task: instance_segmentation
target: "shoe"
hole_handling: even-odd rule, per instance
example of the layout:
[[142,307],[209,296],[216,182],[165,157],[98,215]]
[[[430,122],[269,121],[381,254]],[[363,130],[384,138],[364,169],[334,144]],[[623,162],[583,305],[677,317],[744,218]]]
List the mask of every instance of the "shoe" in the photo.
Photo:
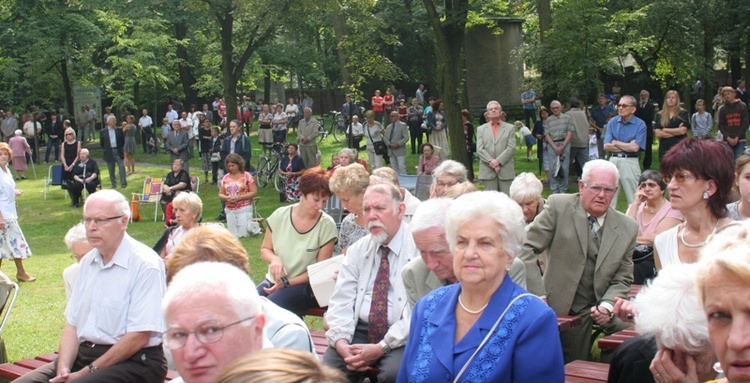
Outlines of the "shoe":
[[25,176],[20,177],[23,179],[27,179],[27,177]]
[[36,278],[33,277],[29,275],[27,277],[23,277],[19,275],[16,275],[18,282],[28,282],[28,283],[36,281]]
[[216,219],[218,221],[224,221],[226,220],[226,216],[223,214],[219,214]]
[[121,184],[121,188],[125,189],[126,188],[129,186],[127,184],[123,184],[122,186]]

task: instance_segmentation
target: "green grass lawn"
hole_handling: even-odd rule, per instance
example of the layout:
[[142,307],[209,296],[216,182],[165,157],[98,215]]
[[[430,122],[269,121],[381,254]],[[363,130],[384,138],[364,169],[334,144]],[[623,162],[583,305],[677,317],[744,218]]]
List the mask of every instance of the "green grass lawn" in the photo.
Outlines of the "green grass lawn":
[[[11,361],[29,358],[56,350],[64,323],[63,313],[66,303],[62,270],[73,262],[63,242],[63,238],[68,229],[81,220],[81,209],[70,208],[66,194],[59,186],[50,188],[47,200],[43,200],[44,180],[49,166],[43,164],[36,167],[37,179],[33,179],[33,172],[27,172],[31,179],[20,181],[16,186],[25,193],[17,198],[20,224],[34,255],[24,262],[29,273],[37,278],[37,282],[21,285],[20,292],[7,325],[2,334]],[[144,178],[151,176],[164,177],[168,171],[169,155],[161,153],[155,156],[142,154],[138,151],[136,155],[136,162],[152,164],[148,166],[136,166],[136,173],[128,178],[128,188],[119,190],[129,198],[131,193],[141,191]],[[152,208],[141,206],[142,221],[131,224],[128,229],[129,235],[151,246],[156,242],[163,230],[163,222],[153,222]],[[212,221],[217,217],[221,206],[217,197],[218,187],[206,182],[200,169],[200,160],[194,159],[190,162],[191,174],[201,177],[200,195],[204,203],[204,221]],[[262,280],[266,267],[259,255],[262,235],[251,238],[242,238],[242,243],[249,254],[252,279],[257,282]],[[258,205],[260,214],[266,217],[282,204],[271,184],[259,190],[260,199]],[[344,147],[344,143],[336,143],[330,135],[320,146],[323,167],[329,166],[331,155]],[[515,159],[516,173],[529,171],[539,175],[536,159],[528,163],[525,159],[525,149],[520,146]],[[102,160],[102,151],[92,150],[91,157],[97,160],[101,168],[104,188],[109,186],[106,164]],[[409,155],[406,160],[408,173],[414,174],[419,157]],[[16,272],[13,262],[5,261],[3,265],[3,271],[13,279]],[[253,163],[256,164],[260,150],[255,133],[250,136],[253,143]],[[625,209],[625,197],[621,192],[618,206],[621,211]],[[319,328],[319,321],[312,319],[310,325]],[[568,192],[574,192],[577,188],[572,182]],[[291,133],[288,139],[294,143],[296,134]],[[656,157],[654,167],[659,166]],[[361,155],[366,160],[366,152]],[[545,196],[550,191],[546,187]]]

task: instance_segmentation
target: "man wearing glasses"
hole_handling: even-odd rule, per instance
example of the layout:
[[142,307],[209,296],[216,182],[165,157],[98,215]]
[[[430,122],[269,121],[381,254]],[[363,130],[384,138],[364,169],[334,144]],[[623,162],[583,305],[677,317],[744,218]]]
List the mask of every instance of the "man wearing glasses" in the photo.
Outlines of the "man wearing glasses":
[[[615,297],[626,298],[633,279],[633,264],[632,259],[638,227],[634,220],[610,207],[610,202],[616,193],[619,175],[616,165],[604,160],[591,160],[584,165],[582,179],[579,183],[579,194],[550,195],[544,209],[528,227],[526,241],[519,255],[526,265],[526,275],[527,289],[534,294],[545,297],[550,307],[554,309],[557,315],[575,315],[582,319],[581,325],[560,333],[566,363],[578,359],[588,360],[592,341],[592,325],[602,326],[607,333],[623,329],[623,323],[613,319],[611,314]],[[539,254],[547,250],[547,266],[543,279],[536,261]]]
[[263,331],[265,324],[265,317],[261,311],[260,300],[255,287],[248,275],[235,266],[226,263],[214,262],[202,262],[187,266],[178,272],[172,280],[163,301],[163,305],[167,330],[163,337],[165,344],[171,351],[176,368],[181,377],[171,381],[177,383],[214,383],[221,371],[239,357],[252,353],[261,349],[263,345]]
[[[619,184],[625,193],[628,205],[632,204],[638,184],[638,180],[641,174],[639,159],[640,152],[646,150],[647,131],[645,122],[634,115],[637,107],[637,103],[634,97],[627,95],[621,98],[617,107],[618,115],[609,120],[605,131],[604,144],[604,150],[611,153],[609,161],[616,165],[620,174]],[[616,209],[618,197],[617,190],[611,202],[611,208]]]
[[23,383],[34,382],[105,382],[162,383],[168,370],[162,347],[161,335],[164,330],[160,301],[165,291],[165,272],[163,262],[153,250],[130,237],[126,232],[130,216],[129,203],[122,194],[113,190],[103,190],[90,195],[84,206],[83,221],[88,242],[94,249],[86,254],[80,262],[78,274],[71,298],[65,311],[66,325],[61,336],[58,359],[16,380]]

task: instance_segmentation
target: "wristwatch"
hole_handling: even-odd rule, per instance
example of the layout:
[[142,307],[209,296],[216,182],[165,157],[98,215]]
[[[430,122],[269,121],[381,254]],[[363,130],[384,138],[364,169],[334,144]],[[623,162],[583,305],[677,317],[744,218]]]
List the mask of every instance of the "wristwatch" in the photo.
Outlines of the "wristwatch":
[[286,288],[290,287],[290,284],[288,278],[285,276],[280,278],[284,286],[284,288]]
[[91,364],[87,366],[89,371],[89,373],[91,373],[96,372],[99,368]]
[[382,354],[385,355],[389,354],[392,350],[389,346],[385,341],[386,340],[381,340],[378,344],[381,346],[382,350]]

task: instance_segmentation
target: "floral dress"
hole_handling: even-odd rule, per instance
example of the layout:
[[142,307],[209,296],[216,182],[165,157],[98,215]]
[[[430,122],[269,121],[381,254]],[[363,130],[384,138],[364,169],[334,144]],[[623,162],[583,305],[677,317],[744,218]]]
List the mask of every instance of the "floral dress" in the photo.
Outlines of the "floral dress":
[[[287,202],[294,202],[299,201],[300,195],[299,187],[300,175],[290,175],[285,178],[286,185],[284,193]],[[297,155],[290,159],[287,155],[282,159],[281,166],[285,172],[298,172],[304,169],[304,164],[301,158]]]

